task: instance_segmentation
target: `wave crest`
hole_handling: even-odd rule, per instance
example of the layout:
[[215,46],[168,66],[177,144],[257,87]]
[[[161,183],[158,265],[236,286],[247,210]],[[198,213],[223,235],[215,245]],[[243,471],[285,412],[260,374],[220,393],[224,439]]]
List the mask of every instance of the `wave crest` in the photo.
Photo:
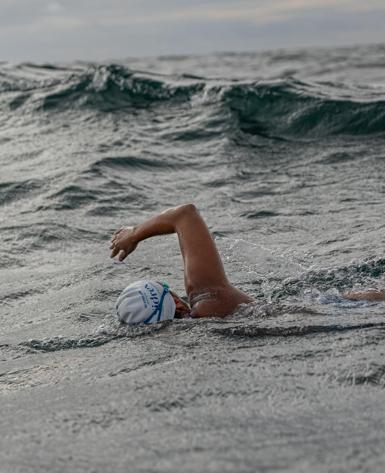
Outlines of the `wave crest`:
[[312,137],[342,134],[361,135],[385,132],[385,100],[364,99],[358,100],[352,98],[334,97],[323,92],[321,85],[310,85],[294,80],[276,83],[237,84],[227,90],[223,97],[224,102],[228,105],[239,125],[241,131],[249,134],[266,136],[270,137],[279,136],[287,137],[294,136],[308,136]]
[[42,109],[46,110],[57,107],[73,105],[84,106],[100,109],[104,111],[118,111],[122,109],[136,107],[147,107],[155,102],[175,100],[186,100],[204,86],[199,84],[173,84],[155,76],[132,71],[124,66],[112,65],[94,67],[80,75],[70,77],[67,83],[63,85],[56,91],[45,96],[42,105]]
[[[168,75],[132,70],[124,65],[110,64],[106,65],[75,66],[66,70],[45,67],[23,70],[1,72],[0,90],[8,93],[9,109],[15,112],[20,108],[25,110],[25,105],[33,103],[33,108],[48,113],[67,110],[80,114],[83,109],[96,111],[116,113],[133,113],[140,109],[152,109],[160,104],[166,109],[181,105],[183,109],[202,109],[204,118],[203,128],[213,126],[210,120],[214,120],[215,130],[221,133],[242,133],[245,137],[250,136],[287,139],[314,138],[337,135],[364,135],[383,134],[385,130],[385,96],[382,89],[369,86],[355,87],[351,84],[311,82],[289,77],[280,80],[264,81],[250,81],[222,79],[210,79],[186,75]],[[178,119],[180,111],[172,108],[172,116]],[[191,137],[182,130],[177,137]]]

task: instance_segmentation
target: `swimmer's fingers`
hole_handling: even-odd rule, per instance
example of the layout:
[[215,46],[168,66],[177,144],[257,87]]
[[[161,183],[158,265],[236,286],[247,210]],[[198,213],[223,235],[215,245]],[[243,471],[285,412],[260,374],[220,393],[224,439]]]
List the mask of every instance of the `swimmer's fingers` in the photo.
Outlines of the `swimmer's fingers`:
[[120,250],[118,254],[118,261],[122,261],[126,258],[127,254],[125,250]]
[[134,227],[127,227],[123,228],[116,232],[112,238],[110,243],[111,255],[111,259],[118,255],[118,260],[122,261],[131,253],[136,249],[138,243],[132,238]]
[[119,245],[119,238],[120,237],[117,236],[113,237],[110,241],[110,247],[108,248],[113,249],[118,243]]
[[119,233],[125,228],[123,227],[120,228],[113,233],[113,236],[115,236]]
[[123,230],[125,229],[123,227],[119,229],[114,232],[111,237],[110,242],[112,242],[113,243],[122,231]]
[[111,253],[110,257],[113,258],[120,252],[118,251],[122,251],[117,247],[113,247],[113,249]]
[[111,239],[110,242],[110,249],[112,249],[116,246],[122,243],[123,239],[118,235]]
[[117,256],[118,261],[122,261],[126,258],[129,253],[126,251],[116,246],[115,246],[112,251],[110,257],[113,258],[116,256]]
[[125,228],[121,228],[121,229],[115,232],[112,236],[110,240],[111,245],[110,248],[118,241],[120,234],[124,229]]

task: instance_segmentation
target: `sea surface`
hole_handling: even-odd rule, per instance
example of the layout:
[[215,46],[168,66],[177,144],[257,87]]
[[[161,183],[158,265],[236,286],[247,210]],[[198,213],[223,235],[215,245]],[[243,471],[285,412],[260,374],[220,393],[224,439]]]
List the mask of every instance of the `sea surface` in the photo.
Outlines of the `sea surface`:
[[[359,47],[132,59],[99,63],[77,62],[62,64],[0,64],[0,473],[48,472],[99,473],[155,472],[218,473],[292,472],[385,472],[385,303],[349,302],[341,296],[347,289],[385,288],[385,45]],[[121,225],[134,224],[168,207],[194,201],[213,232],[231,282],[256,297],[257,303],[226,319],[186,320],[130,328],[118,325],[114,312],[115,299],[128,283],[144,278],[163,279],[183,296],[183,267],[175,235],[144,241],[122,265],[108,258],[110,234]]]

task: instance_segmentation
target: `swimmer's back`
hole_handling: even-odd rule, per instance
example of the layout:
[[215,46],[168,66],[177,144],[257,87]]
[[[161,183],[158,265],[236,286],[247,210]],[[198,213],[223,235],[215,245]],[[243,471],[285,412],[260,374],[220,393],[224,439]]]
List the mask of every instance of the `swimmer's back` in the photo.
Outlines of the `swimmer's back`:
[[191,316],[196,318],[212,316],[223,317],[233,314],[240,304],[246,304],[254,302],[252,298],[229,284],[225,286],[214,288],[210,288],[196,292],[191,292],[189,295],[189,300],[191,308]]

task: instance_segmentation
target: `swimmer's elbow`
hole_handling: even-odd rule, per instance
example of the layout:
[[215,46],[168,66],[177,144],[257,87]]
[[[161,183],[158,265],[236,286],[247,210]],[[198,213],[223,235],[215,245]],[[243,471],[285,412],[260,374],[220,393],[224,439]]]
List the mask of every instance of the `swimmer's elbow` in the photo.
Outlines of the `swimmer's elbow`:
[[198,210],[194,203],[187,203],[185,204],[183,204],[180,206],[179,207],[183,213],[188,214],[194,213],[198,213]]
[[199,213],[196,207],[193,203],[187,203],[175,207],[169,208],[162,212],[161,213],[162,217],[172,224],[172,225],[176,226],[185,221],[189,221],[193,218],[199,214]]
[[194,216],[198,214],[198,211],[196,206],[192,203],[188,203],[177,206],[173,209],[176,215],[180,218],[184,218]]

